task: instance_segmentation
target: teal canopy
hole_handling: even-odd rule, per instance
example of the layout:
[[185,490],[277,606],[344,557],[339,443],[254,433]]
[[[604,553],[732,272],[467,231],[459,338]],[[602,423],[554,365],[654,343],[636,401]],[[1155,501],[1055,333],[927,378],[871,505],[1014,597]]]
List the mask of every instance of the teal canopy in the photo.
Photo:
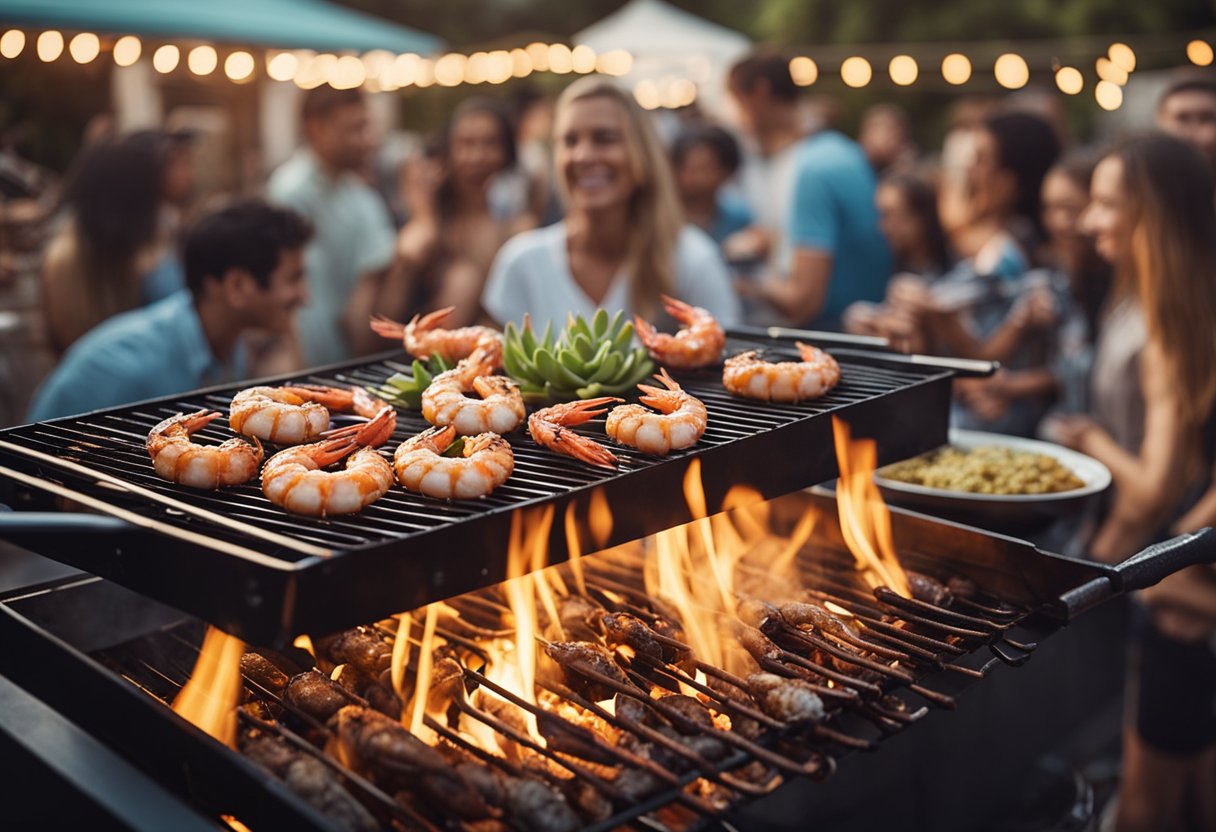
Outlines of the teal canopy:
[[329,51],[386,49],[395,52],[434,53],[442,43],[434,36],[322,0],[0,0],[0,22],[7,25],[171,38],[187,38],[218,42],[286,48],[306,48]]

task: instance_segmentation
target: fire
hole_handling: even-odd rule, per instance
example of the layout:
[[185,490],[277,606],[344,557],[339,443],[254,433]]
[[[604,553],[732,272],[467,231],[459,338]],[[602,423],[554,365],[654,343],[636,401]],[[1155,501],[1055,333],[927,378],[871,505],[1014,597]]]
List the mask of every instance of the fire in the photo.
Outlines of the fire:
[[208,627],[193,673],[174,701],[173,710],[188,721],[230,747],[235,748],[237,731],[237,709],[242,691],[240,659],[245,649],[243,642],[214,627]]
[[316,652],[309,635],[301,634],[294,639],[293,644],[296,647],[306,651],[316,659]]
[[410,717],[409,730],[416,736],[423,736],[424,719],[432,675],[432,671],[435,631],[438,615],[438,608],[434,603],[426,606],[423,635],[420,645],[418,668]]
[[911,597],[906,576],[898,560],[893,543],[889,512],[873,480],[873,475],[877,465],[877,448],[874,440],[852,440],[850,426],[833,415],[833,426],[840,477],[837,498],[841,529],[846,543],[856,560],[857,567],[870,587],[886,586],[905,597]]
[[410,651],[410,643],[409,638],[413,620],[411,613],[405,613],[400,616],[398,630],[394,639],[391,661],[390,673],[393,690],[400,697],[404,696],[403,692],[405,671],[409,661]]
[[593,539],[598,549],[605,547],[611,535],[614,523],[611,510],[602,489],[596,488],[591,493],[589,507],[589,523]]
[[582,554],[579,542],[577,523],[575,515],[575,506],[573,502],[568,505],[564,520],[564,526],[569,563],[572,575],[581,594],[586,594],[585,580],[582,565],[580,559]]

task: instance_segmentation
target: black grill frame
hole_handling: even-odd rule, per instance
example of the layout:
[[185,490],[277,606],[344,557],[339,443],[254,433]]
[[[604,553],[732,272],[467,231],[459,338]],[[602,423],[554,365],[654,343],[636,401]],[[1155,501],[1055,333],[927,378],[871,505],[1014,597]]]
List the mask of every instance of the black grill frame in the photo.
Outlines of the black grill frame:
[[[693,519],[683,497],[683,481],[694,459],[701,465],[708,506],[719,506],[731,486],[745,484],[766,500],[837,476],[830,413],[842,416],[857,435],[877,437],[880,464],[905,458],[945,443],[952,371],[941,366],[912,364],[898,356],[841,349],[842,381],[827,397],[793,406],[739,400],[723,391],[717,369],[680,373],[675,377],[708,405],[711,424],[696,447],[661,459],[614,447],[623,462],[619,473],[605,472],[543,449],[520,431],[509,437],[516,452],[516,473],[498,492],[481,501],[445,503],[395,489],[359,516],[321,520],[290,516],[267,502],[256,483],[218,492],[196,492],[156,479],[143,447],[148,429],[166,416],[205,408],[224,410],[238,386],[221,387],[0,431],[0,472],[11,479],[29,507],[38,507],[51,494],[127,520],[132,528],[114,531],[106,546],[91,532],[60,533],[22,542],[37,551],[194,614],[248,641],[280,646],[300,632],[326,632],[496,583],[507,577],[506,545],[516,513],[534,519],[551,507],[555,516],[549,538],[549,563],[568,558],[565,518],[572,511],[581,553],[626,542]],[[399,352],[262,382],[375,385],[401,367]],[[586,521],[589,505],[596,490],[613,506],[614,527],[607,540],[594,540]],[[779,358],[794,354],[782,341],[732,339],[728,352],[758,347]],[[387,448],[427,426],[418,413],[399,410],[398,428]],[[219,420],[199,435],[218,442],[232,435]]]

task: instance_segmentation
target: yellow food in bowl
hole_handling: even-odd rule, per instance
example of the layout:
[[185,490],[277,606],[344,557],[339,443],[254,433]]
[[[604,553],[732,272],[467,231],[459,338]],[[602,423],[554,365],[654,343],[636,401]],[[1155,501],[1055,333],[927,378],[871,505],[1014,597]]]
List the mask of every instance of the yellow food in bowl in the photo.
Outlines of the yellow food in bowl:
[[1050,494],[1082,488],[1086,483],[1052,456],[994,446],[985,446],[967,450],[946,448],[886,467],[879,473],[885,478],[930,488],[981,494],[1008,495]]

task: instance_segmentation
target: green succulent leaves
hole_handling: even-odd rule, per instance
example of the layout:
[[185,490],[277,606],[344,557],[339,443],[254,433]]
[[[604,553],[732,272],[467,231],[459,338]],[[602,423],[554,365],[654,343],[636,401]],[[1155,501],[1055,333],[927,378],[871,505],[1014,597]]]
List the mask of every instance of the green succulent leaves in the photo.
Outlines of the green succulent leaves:
[[421,409],[421,396],[436,375],[453,368],[441,356],[436,355],[426,361],[414,360],[408,372],[404,370],[393,374],[380,387],[368,386],[370,392],[394,405],[414,410]]
[[600,308],[590,320],[571,315],[566,326],[554,340],[551,324],[538,340],[527,321],[522,328],[508,322],[504,332],[503,368],[519,386],[526,399],[535,402],[562,401],[628,393],[653,372],[654,366],[645,349],[634,345],[634,326],[621,311],[611,316]]

